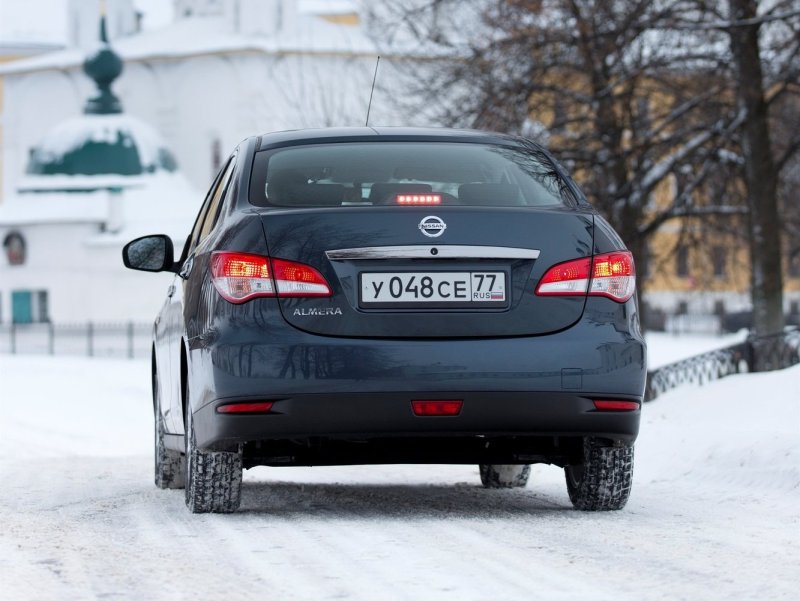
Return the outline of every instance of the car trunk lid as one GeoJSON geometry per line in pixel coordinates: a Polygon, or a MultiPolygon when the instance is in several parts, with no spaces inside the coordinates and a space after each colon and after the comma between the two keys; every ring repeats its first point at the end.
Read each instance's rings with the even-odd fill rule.
{"type": "Polygon", "coordinates": [[[333,293],[327,298],[279,298],[281,312],[289,324],[310,333],[339,336],[397,338],[437,338],[541,335],[567,328],[581,318],[585,297],[541,297],[533,294],[539,280],[548,268],[559,262],[592,255],[593,219],[592,212],[564,207],[542,208],[481,207],[404,207],[390,206],[268,210],[261,213],[270,256],[313,266],[325,277],[333,293]]]}

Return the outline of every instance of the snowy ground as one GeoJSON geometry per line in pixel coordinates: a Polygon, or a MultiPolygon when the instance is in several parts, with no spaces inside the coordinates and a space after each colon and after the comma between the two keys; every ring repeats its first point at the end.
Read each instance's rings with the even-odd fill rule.
{"type": "MultiPolygon", "coordinates": [[[[388,466],[328,468],[259,468],[246,472],[242,509],[238,514],[196,516],[186,512],[181,491],[158,491],[152,484],[148,363],[144,361],[0,356],[0,599],[234,599],[252,596],[264,599],[690,599],[794,599],[800,587],[800,367],[776,373],[734,376],[701,388],[687,388],[669,393],[644,408],[633,494],[625,511],[590,515],[571,510],[560,469],[536,466],[527,490],[491,491],[480,489],[477,469],[470,466],[388,466]]],[[[683,346],[683,355],[698,351],[696,342],[683,346]]]]}

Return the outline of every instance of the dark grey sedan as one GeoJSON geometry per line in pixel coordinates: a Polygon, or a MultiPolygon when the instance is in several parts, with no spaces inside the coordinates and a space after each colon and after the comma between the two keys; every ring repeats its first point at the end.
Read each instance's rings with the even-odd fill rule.
{"type": "Polygon", "coordinates": [[[176,259],[168,236],[149,236],[132,241],[122,251],[126,267],[148,271],[173,271],[176,275],[155,323],[152,364],[155,429],[155,482],[161,488],[186,488],[186,503],[192,512],[232,512],[240,505],[242,470],[258,465],[279,466],[408,463],[478,464],[483,485],[489,488],[525,486],[533,462],[563,466],[570,500],[580,510],[622,509],[628,498],[646,373],[645,347],[639,327],[633,258],[608,223],[593,210],[572,180],[543,148],[527,140],[482,132],[432,129],[360,128],[282,132],[248,138],[234,151],[211,186],[183,250],[176,259]]]}

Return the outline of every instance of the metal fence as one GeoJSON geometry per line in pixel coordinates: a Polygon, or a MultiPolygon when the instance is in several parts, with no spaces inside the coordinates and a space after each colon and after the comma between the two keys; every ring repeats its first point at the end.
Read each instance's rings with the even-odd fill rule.
{"type": "Polygon", "coordinates": [[[701,385],[733,374],[781,369],[800,363],[800,331],[796,328],[787,328],[783,333],[770,336],[748,338],[745,342],[693,356],[661,367],[648,373],[645,401],[650,401],[667,391],[686,384],[701,385]]]}
{"type": "Polygon", "coordinates": [[[40,323],[24,324],[0,324],[0,353],[27,354],[76,355],[106,357],[125,357],[130,358],[149,357],[152,341],[152,324],[130,323],[99,323],[65,324],[40,323]]]}

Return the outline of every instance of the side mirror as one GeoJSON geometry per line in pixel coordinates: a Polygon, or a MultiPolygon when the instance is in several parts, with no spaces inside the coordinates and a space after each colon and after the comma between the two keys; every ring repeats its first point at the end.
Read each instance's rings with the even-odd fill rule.
{"type": "Polygon", "coordinates": [[[170,237],[165,235],[151,235],[136,239],[128,243],[122,250],[123,263],[126,267],[131,269],[151,272],[174,271],[174,254],[173,245],[170,237]]]}

